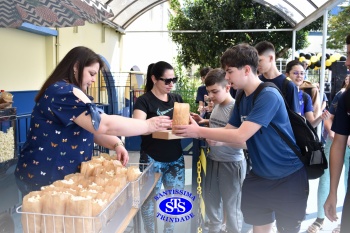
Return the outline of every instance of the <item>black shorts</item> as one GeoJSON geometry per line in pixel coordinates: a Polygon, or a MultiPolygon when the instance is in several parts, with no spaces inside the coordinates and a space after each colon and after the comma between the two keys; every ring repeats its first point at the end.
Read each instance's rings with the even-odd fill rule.
{"type": "Polygon", "coordinates": [[[251,172],[246,177],[243,184],[241,208],[244,216],[244,221],[249,224],[256,226],[266,225],[275,221],[279,232],[295,233],[299,232],[301,222],[305,218],[305,214],[309,189],[307,174],[304,167],[290,175],[281,179],[271,180],[260,177],[251,172]]]}

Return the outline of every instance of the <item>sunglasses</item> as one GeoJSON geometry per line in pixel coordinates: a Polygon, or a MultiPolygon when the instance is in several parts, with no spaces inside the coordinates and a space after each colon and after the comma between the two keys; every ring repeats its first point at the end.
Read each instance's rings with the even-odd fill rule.
{"type": "Polygon", "coordinates": [[[176,83],[178,78],[176,77],[167,79],[161,78],[157,78],[160,80],[164,81],[165,85],[168,85],[172,82],[174,85],[176,83]]]}

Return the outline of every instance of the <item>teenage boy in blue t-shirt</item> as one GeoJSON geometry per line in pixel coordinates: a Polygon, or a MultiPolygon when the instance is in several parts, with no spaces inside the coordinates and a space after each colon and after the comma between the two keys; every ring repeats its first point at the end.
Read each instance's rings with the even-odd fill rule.
{"type": "MultiPolygon", "coordinates": [[[[324,205],[325,214],[329,220],[333,221],[337,221],[338,217],[337,216],[336,206],[337,202],[337,190],[344,161],[345,149],[348,144],[348,140],[350,133],[350,113],[348,109],[347,102],[350,97],[350,90],[348,85],[346,90],[340,97],[338,103],[331,130],[335,132],[334,137],[331,147],[330,152],[330,191],[327,199],[324,205]]],[[[350,193],[349,176],[348,179],[348,184],[345,198],[343,206],[343,210],[342,214],[340,232],[346,233],[350,232],[350,193]]],[[[350,34],[346,37],[347,51],[347,58],[345,64],[348,67],[350,67],[350,34]]]]}
{"type": "Polygon", "coordinates": [[[257,97],[254,104],[252,103],[254,92],[261,83],[257,73],[257,69],[259,60],[257,51],[254,47],[244,44],[240,44],[227,50],[221,58],[222,67],[226,72],[226,77],[235,89],[242,89],[244,93],[239,105],[235,105],[230,119],[225,128],[211,128],[199,127],[192,118],[191,124],[186,126],[172,126],[176,135],[196,138],[200,137],[228,143],[237,148],[243,148],[246,141],[253,168],[244,181],[242,193],[242,210],[245,222],[253,225],[253,233],[263,233],[270,232],[275,220],[279,233],[295,233],[299,232],[301,222],[304,218],[309,189],[307,174],[303,164],[286,143],[280,137],[269,123],[274,123],[295,145],[295,140],[283,99],[278,90],[272,87],[265,87],[257,97]]]}

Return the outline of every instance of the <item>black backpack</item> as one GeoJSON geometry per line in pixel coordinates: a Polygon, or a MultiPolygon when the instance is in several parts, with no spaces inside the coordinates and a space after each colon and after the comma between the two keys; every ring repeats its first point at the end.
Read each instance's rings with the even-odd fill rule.
{"type": "MultiPolygon", "coordinates": [[[[321,143],[315,130],[309,122],[303,117],[297,113],[290,109],[283,95],[277,86],[271,82],[265,82],[260,84],[254,93],[253,100],[253,106],[256,98],[262,90],[266,87],[273,87],[277,89],[280,93],[284,100],[291,125],[296,141],[296,143],[299,148],[295,147],[293,143],[279,130],[275,124],[271,123],[270,124],[279,135],[287,144],[305,165],[309,179],[316,179],[323,175],[324,170],[328,168],[327,160],[325,156],[323,144],[321,143]]],[[[243,95],[243,91],[240,91],[236,96],[236,104],[239,110],[240,101],[243,95]]]]}

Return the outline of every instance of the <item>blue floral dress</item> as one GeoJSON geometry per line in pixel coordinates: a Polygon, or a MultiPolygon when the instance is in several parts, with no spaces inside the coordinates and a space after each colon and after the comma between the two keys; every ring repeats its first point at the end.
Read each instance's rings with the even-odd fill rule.
{"type": "Polygon", "coordinates": [[[20,154],[15,173],[16,177],[25,183],[36,186],[41,186],[50,184],[59,179],[63,179],[65,175],[79,171],[81,162],[90,160],[93,152],[93,134],[89,132],[72,121],[82,113],[91,114],[93,127],[97,129],[100,122],[100,115],[101,111],[97,109],[95,104],[90,103],[86,104],[73,94],[73,88],[80,88],[64,81],[60,81],[50,86],[49,86],[35,106],[31,115],[31,122],[26,141],[20,154]]]}

